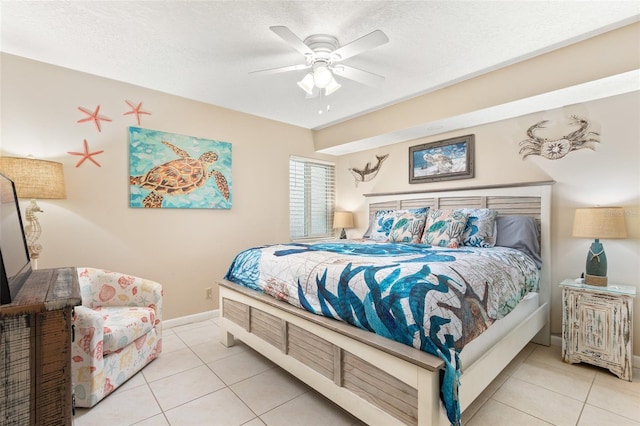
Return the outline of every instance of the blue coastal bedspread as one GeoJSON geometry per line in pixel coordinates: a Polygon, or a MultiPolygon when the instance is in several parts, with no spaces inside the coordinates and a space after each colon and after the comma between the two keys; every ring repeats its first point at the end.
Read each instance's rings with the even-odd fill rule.
{"type": "Polygon", "coordinates": [[[464,346],[484,331],[496,320],[508,314],[528,292],[538,290],[539,273],[533,259],[518,250],[502,247],[486,248],[464,247],[453,249],[433,247],[417,244],[382,243],[355,241],[337,241],[311,244],[287,244],[266,246],[243,251],[236,256],[225,279],[268,294],[319,315],[331,317],[436,355],[445,361],[446,366],[441,378],[441,396],[451,424],[459,424],[460,414],[457,392],[460,370],[458,355],[464,346]]]}

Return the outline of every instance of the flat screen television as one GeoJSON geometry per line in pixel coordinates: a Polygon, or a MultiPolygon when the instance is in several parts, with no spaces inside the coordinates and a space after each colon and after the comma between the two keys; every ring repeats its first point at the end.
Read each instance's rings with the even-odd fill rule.
{"type": "Polygon", "coordinates": [[[18,293],[31,273],[31,266],[29,253],[24,231],[17,194],[14,183],[10,178],[0,173],[0,281],[0,304],[9,304],[18,293]]]}

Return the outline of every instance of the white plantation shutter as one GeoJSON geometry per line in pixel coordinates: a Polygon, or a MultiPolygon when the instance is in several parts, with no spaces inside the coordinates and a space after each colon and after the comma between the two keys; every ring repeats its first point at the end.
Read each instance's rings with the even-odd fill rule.
{"type": "Polygon", "coordinates": [[[290,238],[294,240],[333,238],[334,234],[332,224],[335,199],[335,168],[333,164],[317,160],[294,157],[290,157],[290,238]]]}

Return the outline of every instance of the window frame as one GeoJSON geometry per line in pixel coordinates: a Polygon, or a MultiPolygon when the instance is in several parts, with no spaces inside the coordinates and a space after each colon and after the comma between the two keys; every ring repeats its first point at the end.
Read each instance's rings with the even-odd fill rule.
{"type": "Polygon", "coordinates": [[[335,209],[336,189],[336,176],[335,163],[304,157],[290,156],[289,161],[289,235],[291,241],[300,242],[331,239],[335,238],[332,222],[335,209]],[[324,178],[313,172],[325,173],[324,178]],[[299,227],[302,221],[302,233],[299,227]],[[302,172],[296,169],[304,168],[302,172]],[[317,220],[320,214],[321,219],[317,220]]]}

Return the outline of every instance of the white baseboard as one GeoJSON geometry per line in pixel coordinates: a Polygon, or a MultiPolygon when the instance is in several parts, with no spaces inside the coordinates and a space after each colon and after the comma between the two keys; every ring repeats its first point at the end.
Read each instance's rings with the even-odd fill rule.
{"type": "Polygon", "coordinates": [[[208,311],[181,317],[170,319],[163,321],[163,328],[167,329],[196,322],[205,321],[214,318],[218,317],[220,313],[218,309],[214,310],[208,311]]]}
{"type": "MultiPolygon", "coordinates": [[[[551,345],[561,347],[562,345],[562,338],[561,336],[556,334],[552,334],[551,337],[551,345]]],[[[632,366],[635,368],[640,368],[640,356],[636,355],[632,355],[632,366]]]]}
{"type": "Polygon", "coordinates": [[[551,346],[556,346],[561,347],[562,345],[562,337],[559,335],[555,334],[551,334],[551,346]]]}

